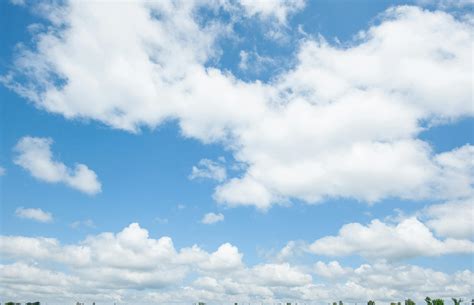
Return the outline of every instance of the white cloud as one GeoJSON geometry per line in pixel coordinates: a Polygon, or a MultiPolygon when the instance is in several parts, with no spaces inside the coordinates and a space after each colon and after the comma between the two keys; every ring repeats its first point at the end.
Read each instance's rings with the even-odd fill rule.
{"type": "MultiPolygon", "coordinates": [[[[267,82],[246,82],[205,63],[218,59],[218,38],[230,29],[217,21],[205,26],[196,21],[200,7],[217,3],[184,1],[151,3],[137,1],[116,5],[73,1],[64,9],[53,5],[47,16],[57,28],[37,36],[37,48],[33,51],[24,49],[17,54],[15,68],[3,78],[3,83],[34,102],[39,108],[71,118],[86,118],[100,121],[112,127],[134,132],[145,126],[154,127],[170,119],[177,120],[184,136],[198,139],[204,143],[219,142],[231,150],[237,162],[246,165],[244,173],[237,177],[230,177],[217,186],[214,197],[220,203],[231,206],[250,205],[263,209],[295,199],[313,204],[330,197],[351,198],[372,203],[388,198],[453,200],[472,195],[472,146],[437,155],[429,144],[417,138],[420,132],[436,124],[449,124],[460,118],[473,116],[471,89],[473,28],[470,22],[444,12],[423,10],[417,7],[403,6],[390,8],[380,18],[381,22],[362,32],[348,47],[334,46],[321,39],[307,38],[301,42],[294,67],[267,82]],[[451,166],[444,156],[458,159],[460,166],[451,166]],[[66,80],[58,86],[58,78],[66,80]]],[[[251,2],[243,5],[256,14],[266,14],[268,4],[251,2]]]]}
{"type": "Polygon", "coordinates": [[[422,217],[427,217],[426,225],[436,232],[440,236],[451,238],[466,239],[474,239],[474,198],[469,198],[463,200],[453,201],[441,204],[431,205],[421,212],[422,217]]]}
{"type": "Polygon", "coordinates": [[[363,302],[371,297],[382,303],[409,296],[417,301],[422,301],[426,295],[434,294],[440,297],[468,297],[474,293],[472,285],[473,273],[467,270],[450,274],[412,265],[394,264],[381,261],[356,267],[346,267],[335,261],[327,263],[319,261],[314,266],[294,265],[287,262],[273,263],[262,262],[249,267],[242,261],[243,255],[236,246],[224,242],[215,252],[208,252],[197,246],[176,249],[170,237],[153,238],[149,236],[149,232],[135,223],[116,233],[107,232],[90,236],[74,244],[63,245],[55,238],[14,236],[0,236],[0,254],[5,261],[0,267],[0,295],[10,299],[40,299],[51,304],[68,304],[82,299],[105,303],[117,302],[149,305],[159,303],[187,304],[194,299],[221,304],[232,299],[242,303],[273,303],[288,300],[310,304],[316,300],[327,303],[341,298],[349,302],[363,302]]]}
{"type": "Polygon", "coordinates": [[[14,5],[23,6],[26,4],[25,1],[26,0],[9,0],[10,3],[14,5]]]}
{"type": "Polygon", "coordinates": [[[366,226],[359,223],[352,223],[344,225],[339,231],[338,236],[327,236],[319,239],[310,245],[310,249],[313,253],[331,256],[338,256],[359,255],[371,259],[386,259],[395,260],[420,256],[439,256],[448,254],[461,253],[470,254],[474,253],[474,243],[468,240],[448,238],[444,240],[437,239],[429,229],[429,228],[415,218],[408,218],[395,225],[386,224],[376,219],[366,226]]]}
{"type": "Polygon", "coordinates": [[[227,176],[226,168],[224,166],[221,162],[217,162],[207,159],[201,159],[197,166],[193,166],[191,174],[189,175],[189,179],[194,179],[203,178],[215,180],[221,182],[225,180],[227,176]]]}
{"type": "Polygon", "coordinates": [[[6,169],[4,167],[0,166],[0,176],[4,176],[6,173],[6,169]]]}
{"type": "Polygon", "coordinates": [[[166,224],[170,221],[166,218],[160,217],[156,217],[155,220],[157,222],[160,224],[166,224]]]}
{"type": "Polygon", "coordinates": [[[302,241],[289,241],[274,257],[276,261],[281,262],[289,261],[290,260],[295,257],[301,256],[307,252],[308,252],[307,246],[306,242],[302,241]]]}
{"type": "Polygon", "coordinates": [[[321,261],[318,261],[314,266],[316,274],[325,278],[334,279],[339,278],[343,278],[345,277],[353,271],[351,268],[343,267],[336,261],[332,261],[328,263],[325,263],[321,261]]]}
{"type": "Polygon", "coordinates": [[[191,268],[212,272],[231,271],[242,266],[241,255],[236,247],[226,243],[221,246],[213,253],[208,253],[195,246],[191,248],[184,248],[179,252],[175,249],[171,238],[163,237],[156,239],[150,238],[147,231],[134,222],[117,234],[107,233],[91,236],[76,245],[61,245],[58,240],[50,238],[37,238],[10,236],[1,236],[0,241],[1,248],[0,253],[2,257],[28,261],[32,259],[42,262],[54,262],[66,264],[74,269],[75,274],[88,281],[102,281],[104,285],[118,289],[125,287],[147,288],[152,287],[158,288],[167,286],[182,280],[191,268]]]}
{"type": "Polygon", "coordinates": [[[77,229],[81,227],[92,228],[96,228],[96,226],[93,220],[89,219],[88,219],[80,221],[80,220],[72,222],[70,225],[73,229],[77,229]]]}
{"type": "Polygon", "coordinates": [[[433,5],[438,7],[442,9],[458,8],[462,8],[472,6],[470,7],[474,6],[474,0],[417,0],[416,2],[420,5],[433,5]]]}
{"type": "Polygon", "coordinates": [[[270,58],[272,57],[263,56],[254,51],[249,51],[241,50],[239,53],[240,60],[238,66],[240,70],[257,75],[264,70],[269,67],[277,65],[277,60],[270,58]]]}
{"type": "MultiPolygon", "coordinates": [[[[319,275],[329,279],[333,283],[330,287],[330,295],[348,301],[366,301],[370,299],[374,299],[380,301],[391,302],[397,299],[401,300],[409,297],[417,302],[422,302],[427,295],[434,295],[445,298],[460,295],[468,294],[472,288],[468,284],[473,278],[474,274],[468,270],[460,271],[450,275],[432,269],[411,265],[389,264],[385,262],[377,262],[373,264],[363,264],[356,268],[345,267],[334,261],[329,263],[319,262],[316,265],[316,271],[319,275]]],[[[315,290],[316,295],[325,288],[328,290],[329,286],[315,290]]],[[[308,290],[308,295],[312,292],[308,290]]]]}
{"type": "Polygon", "coordinates": [[[199,263],[199,267],[205,270],[216,272],[220,272],[224,271],[226,272],[238,269],[243,266],[242,260],[243,254],[240,253],[237,247],[234,246],[229,243],[226,243],[222,245],[205,260],[199,263]]]}
{"type": "Polygon", "coordinates": [[[26,136],[20,139],[15,147],[16,156],[14,162],[26,170],[34,177],[40,180],[52,183],[64,183],[69,186],[85,193],[92,195],[101,192],[101,184],[98,180],[95,172],[89,169],[86,165],[78,163],[72,168],[67,167],[66,165],[53,159],[53,155],[51,151],[52,139],[48,138],[42,138],[26,136]]]}
{"type": "Polygon", "coordinates": [[[271,1],[261,1],[243,0],[239,0],[240,5],[244,8],[246,15],[251,16],[257,16],[263,19],[275,18],[278,22],[282,24],[286,24],[288,16],[298,11],[302,10],[305,6],[305,0],[293,0],[271,1]]]}
{"type": "Polygon", "coordinates": [[[74,265],[82,265],[86,263],[90,260],[90,253],[89,249],[80,245],[61,246],[58,240],[53,238],[38,237],[10,236],[0,236],[0,243],[1,247],[0,254],[3,258],[10,258],[20,260],[24,259],[29,260],[52,261],[74,265]]]}
{"type": "Polygon", "coordinates": [[[215,213],[211,212],[204,215],[201,221],[204,224],[213,224],[219,222],[224,221],[224,215],[221,213],[215,213]]]}
{"type": "Polygon", "coordinates": [[[231,271],[242,267],[241,255],[236,247],[226,243],[222,245],[213,253],[207,253],[196,246],[181,249],[178,253],[170,237],[163,237],[156,239],[150,238],[148,231],[140,227],[137,223],[133,223],[117,234],[105,233],[89,237],[76,245],[61,245],[57,239],[40,237],[36,238],[16,236],[0,236],[1,257],[27,261],[31,259],[43,262],[56,262],[65,264],[75,269],[75,273],[88,280],[99,280],[116,288],[125,287],[159,287],[166,286],[184,279],[190,267],[211,272],[231,271]]]}
{"type": "Polygon", "coordinates": [[[43,211],[42,209],[38,208],[26,208],[20,207],[16,209],[15,214],[18,217],[26,219],[29,219],[44,223],[48,223],[53,221],[53,217],[51,213],[43,211]]]}
{"type": "Polygon", "coordinates": [[[287,263],[283,263],[281,264],[268,264],[258,265],[253,268],[253,271],[262,285],[269,286],[287,286],[285,287],[303,286],[312,282],[312,277],[308,274],[298,270],[287,263]]]}

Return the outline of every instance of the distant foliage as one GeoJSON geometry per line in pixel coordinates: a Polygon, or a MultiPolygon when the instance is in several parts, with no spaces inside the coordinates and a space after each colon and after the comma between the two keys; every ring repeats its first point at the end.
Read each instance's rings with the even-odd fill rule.
{"type": "Polygon", "coordinates": [[[454,303],[454,305],[460,305],[463,301],[463,300],[459,298],[460,299],[453,298],[452,299],[454,303]]]}
{"type": "Polygon", "coordinates": [[[432,300],[432,305],[444,305],[444,300],[440,299],[436,299],[432,300]]]}
{"type": "Polygon", "coordinates": [[[375,301],[371,300],[369,300],[367,304],[368,305],[375,305],[375,301]]]}
{"type": "Polygon", "coordinates": [[[408,299],[406,300],[405,301],[405,305],[416,305],[416,304],[413,300],[409,299],[408,299]]]}

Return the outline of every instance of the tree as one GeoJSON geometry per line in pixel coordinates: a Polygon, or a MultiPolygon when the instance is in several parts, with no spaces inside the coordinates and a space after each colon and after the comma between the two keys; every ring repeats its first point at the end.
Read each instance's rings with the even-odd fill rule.
{"type": "Polygon", "coordinates": [[[453,298],[452,299],[454,303],[454,305],[460,305],[463,301],[463,300],[459,298],[460,299],[453,298]]]}
{"type": "Polygon", "coordinates": [[[426,297],[425,300],[425,301],[427,304],[428,305],[433,305],[432,301],[430,297],[426,297]]]}
{"type": "Polygon", "coordinates": [[[367,304],[368,305],[375,305],[375,301],[371,300],[369,300],[367,304]]]}
{"type": "Polygon", "coordinates": [[[440,299],[436,299],[432,300],[432,305],[444,305],[444,300],[440,299]]]}
{"type": "Polygon", "coordinates": [[[409,299],[408,299],[406,300],[405,301],[405,305],[416,305],[416,304],[413,300],[409,299]]]}

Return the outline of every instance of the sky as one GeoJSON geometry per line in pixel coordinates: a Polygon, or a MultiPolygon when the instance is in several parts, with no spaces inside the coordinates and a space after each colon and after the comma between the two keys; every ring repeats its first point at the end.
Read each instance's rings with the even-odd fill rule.
{"type": "Polygon", "coordinates": [[[359,303],[375,300],[379,305],[412,299],[421,304],[426,296],[451,302],[451,297],[470,299],[474,297],[474,108],[472,103],[474,23],[471,0],[451,1],[298,0],[56,1],[0,1],[0,203],[0,301],[36,302],[61,305],[79,302],[102,304],[212,304],[296,302],[300,304],[359,303]]]}

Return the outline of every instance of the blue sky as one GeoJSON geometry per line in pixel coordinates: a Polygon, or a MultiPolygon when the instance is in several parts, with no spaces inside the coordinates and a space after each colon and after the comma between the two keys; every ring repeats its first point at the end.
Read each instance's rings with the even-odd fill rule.
{"type": "Polygon", "coordinates": [[[178,1],[169,12],[165,4],[147,3],[1,2],[2,44],[0,51],[1,146],[0,159],[1,224],[2,244],[0,277],[2,301],[40,299],[54,305],[77,300],[144,304],[203,301],[220,304],[226,300],[257,302],[295,301],[318,304],[340,299],[362,303],[370,298],[384,303],[409,297],[419,300],[425,297],[472,297],[473,262],[473,116],[471,80],[472,26],[471,4],[446,1],[300,1],[276,2],[178,1]],[[153,243],[165,236],[172,239],[176,253],[162,258],[163,245],[153,243]],[[373,278],[387,273],[417,275],[416,279],[387,278],[378,283],[373,278]],[[132,262],[117,265],[99,254],[121,257],[132,262]],[[112,232],[115,247],[106,248],[104,232],[112,232]],[[38,274],[38,283],[30,283],[18,273],[38,274]],[[202,220],[211,212],[220,220],[212,224],[202,220]],[[135,19],[143,13],[158,15],[146,21],[135,19]],[[65,259],[71,249],[85,256],[65,259]],[[119,236],[128,229],[131,233],[127,244],[119,236]],[[186,250],[194,245],[200,250],[186,256],[186,250]],[[46,292],[61,280],[55,294],[46,292]],[[83,173],[74,167],[78,164],[87,166],[83,173]],[[95,283],[92,274],[104,274],[95,283]],[[54,247],[43,238],[54,238],[54,247]],[[30,287],[19,292],[17,284],[30,287]],[[115,23],[131,14],[123,24],[115,23]]]}

